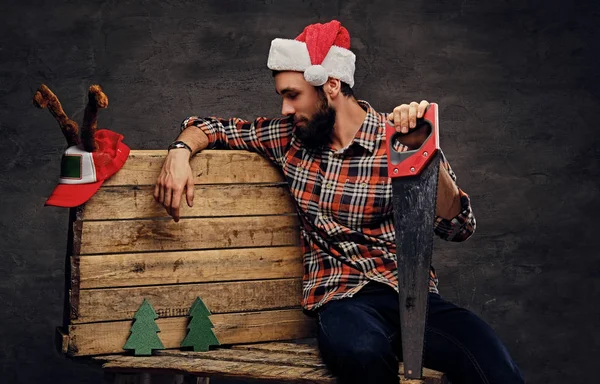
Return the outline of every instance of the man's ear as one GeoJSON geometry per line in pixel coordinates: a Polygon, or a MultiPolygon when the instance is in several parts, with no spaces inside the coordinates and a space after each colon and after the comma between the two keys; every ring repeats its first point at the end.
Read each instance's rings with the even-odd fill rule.
{"type": "Polygon", "coordinates": [[[324,91],[330,99],[332,99],[336,98],[339,94],[341,90],[341,81],[338,79],[333,78],[329,77],[327,82],[323,85],[323,89],[324,91]]]}

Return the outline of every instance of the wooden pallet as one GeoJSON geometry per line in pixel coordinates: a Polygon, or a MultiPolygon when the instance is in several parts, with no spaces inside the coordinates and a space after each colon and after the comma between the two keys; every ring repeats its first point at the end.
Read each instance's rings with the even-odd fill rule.
{"type": "MultiPolygon", "coordinates": [[[[187,380],[188,383],[205,376],[236,379],[240,378],[282,383],[304,383],[334,384],[336,380],[327,369],[321,359],[318,350],[313,341],[307,339],[307,343],[288,343],[276,342],[234,346],[229,349],[218,349],[213,351],[205,352],[159,351],[156,356],[142,357],[115,355],[93,358],[103,363],[103,368],[108,372],[130,373],[142,372],[146,375],[161,375],[170,374],[177,380],[187,380]]],[[[446,378],[442,373],[424,368],[423,374],[424,379],[418,383],[434,384],[447,384],[446,378]]],[[[399,375],[403,375],[403,367],[400,362],[399,369],[399,375]]],[[[411,381],[401,381],[406,384],[411,381]]]]}

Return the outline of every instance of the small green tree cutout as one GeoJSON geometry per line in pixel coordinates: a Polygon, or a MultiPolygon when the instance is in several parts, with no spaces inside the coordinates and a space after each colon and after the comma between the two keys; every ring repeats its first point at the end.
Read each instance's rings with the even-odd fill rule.
{"type": "Polygon", "coordinates": [[[155,321],[158,317],[158,316],[149,302],[145,298],[142,304],[134,316],[135,319],[130,331],[131,333],[126,343],[122,348],[126,350],[134,350],[134,355],[151,355],[153,350],[165,349],[157,333],[161,331],[155,321]]]}
{"type": "Polygon", "coordinates": [[[187,327],[188,333],[182,342],[181,347],[193,347],[193,350],[197,352],[202,351],[208,351],[210,345],[221,345],[212,330],[214,326],[209,318],[211,314],[199,296],[193,304],[189,313],[191,319],[187,327]]]}

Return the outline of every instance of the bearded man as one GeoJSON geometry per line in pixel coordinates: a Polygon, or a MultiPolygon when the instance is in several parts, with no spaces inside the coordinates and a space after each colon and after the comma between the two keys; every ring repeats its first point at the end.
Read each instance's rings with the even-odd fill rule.
{"type": "MultiPolygon", "coordinates": [[[[296,203],[301,225],[300,230],[304,269],[302,306],[318,323],[318,343],[323,360],[341,383],[398,383],[398,362],[402,357],[400,337],[398,286],[395,236],[391,198],[391,183],[387,173],[385,122],[391,120],[398,131],[406,133],[416,128],[416,119],[422,117],[429,103],[425,101],[402,104],[391,113],[378,113],[367,101],[357,100],[353,95],[355,56],[350,50],[350,34],[337,20],[326,23],[309,25],[296,39],[276,39],[272,41],[266,66],[273,71],[276,92],[282,97],[282,118],[260,118],[250,121],[237,118],[189,117],[183,121],[179,138],[172,143],[155,187],[154,196],[175,220],[179,220],[179,207],[184,193],[189,206],[193,204],[193,178],[189,158],[203,149],[242,149],[260,153],[282,169],[296,203]]],[[[427,325],[425,335],[424,366],[444,372],[452,383],[524,383],[523,377],[504,346],[489,326],[472,312],[456,306],[440,296],[435,270],[432,266],[430,272],[427,325]]],[[[436,219],[432,230],[445,241],[466,241],[473,233],[476,225],[468,195],[457,186],[455,174],[442,154],[436,205],[436,219]]],[[[415,130],[403,144],[410,149],[418,148],[426,137],[415,130]]]]}

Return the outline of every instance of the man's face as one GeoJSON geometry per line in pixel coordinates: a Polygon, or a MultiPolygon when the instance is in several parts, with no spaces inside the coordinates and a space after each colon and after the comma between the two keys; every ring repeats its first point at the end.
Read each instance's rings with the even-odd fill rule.
{"type": "Polygon", "coordinates": [[[276,92],[282,96],[282,113],[284,116],[293,117],[295,133],[306,146],[310,148],[318,148],[327,145],[331,143],[335,120],[335,110],[328,105],[328,101],[324,93],[319,91],[305,80],[303,74],[299,72],[286,71],[278,73],[275,77],[276,92]]]}

